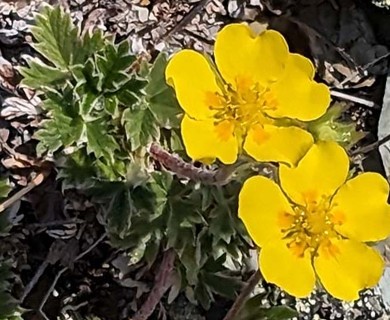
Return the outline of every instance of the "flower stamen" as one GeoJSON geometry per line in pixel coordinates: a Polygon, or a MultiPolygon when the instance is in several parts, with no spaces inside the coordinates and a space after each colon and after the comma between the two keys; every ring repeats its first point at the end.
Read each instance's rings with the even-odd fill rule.
{"type": "Polygon", "coordinates": [[[221,128],[220,123],[229,122],[234,128],[233,132],[237,136],[241,135],[245,137],[249,129],[257,126],[262,129],[264,125],[273,123],[273,119],[267,116],[267,111],[274,111],[277,107],[277,101],[269,88],[264,87],[257,83],[247,78],[240,78],[236,80],[236,86],[226,85],[225,89],[223,94],[217,93],[208,94],[209,109],[215,112],[213,116],[215,126],[221,128]]]}
{"type": "MultiPolygon", "coordinates": [[[[333,210],[336,205],[331,203],[331,198],[327,196],[322,196],[315,199],[312,197],[305,197],[306,201],[305,206],[299,206],[297,205],[293,207],[294,215],[287,213],[283,213],[281,216],[280,223],[284,236],[283,238],[287,240],[287,245],[296,255],[298,252],[295,248],[299,245],[303,250],[300,250],[298,256],[303,256],[306,250],[308,250],[312,253],[314,253],[318,250],[319,246],[330,246],[332,238],[340,239],[340,236],[335,229],[335,227],[341,219],[333,216],[335,211],[339,217],[342,214],[333,210]],[[289,225],[286,223],[288,220],[292,221],[289,225]],[[285,217],[289,216],[289,219],[285,217]]],[[[335,250],[328,249],[335,253],[335,250]]]]}

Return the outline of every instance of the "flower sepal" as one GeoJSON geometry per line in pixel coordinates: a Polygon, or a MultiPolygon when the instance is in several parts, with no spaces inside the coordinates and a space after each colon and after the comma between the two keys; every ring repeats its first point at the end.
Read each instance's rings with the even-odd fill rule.
{"type": "Polygon", "coordinates": [[[339,103],[334,103],[323,116],[307,124],[307,129],[314,137],[316,141],[333,141],[343,146],[344,148],[349,149],[359,141],[366,136],[366,133],[361,131],[357,131],[356,124],[352,121],[342,119],[342,115],[348,108],[347,104],[339,103]]]}

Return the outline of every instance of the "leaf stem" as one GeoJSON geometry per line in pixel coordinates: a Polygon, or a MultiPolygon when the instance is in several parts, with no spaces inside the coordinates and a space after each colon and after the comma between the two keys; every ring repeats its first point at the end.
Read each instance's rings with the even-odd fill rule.
{"type": "Polygon", "coordinates": [[[173,249],[168,249],[164,254],[161,264],[157,273],[155,277],[155,283],[145,302],[137,312],[134,317],[130,318],[130,320],[147,320],[153,313],[156,307],[161,300],[166,291],[168,290],[172,283],[172,273],[176,256],[173,249]]]}
{"type": "Polygon", "coordinates": [[[249,279],[246,285],[240,294],[235,301],[226,315],[223,320],[237,320],[236,317],[250,294],[261,279],[261,274],[259,270],[257,270],[249,279]]]}

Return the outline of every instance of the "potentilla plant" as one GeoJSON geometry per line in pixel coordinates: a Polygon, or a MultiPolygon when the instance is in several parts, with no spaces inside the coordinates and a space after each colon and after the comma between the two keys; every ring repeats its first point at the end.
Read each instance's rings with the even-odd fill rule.
{"type": "Polygon", "coordinates": [[[169,60],[161,53],[153,63],[140,61],[131,52],[128,41],[118,43],[99,32],[83,34],[60,9],[47,7],[37,18],[33,33],[39,58],[30,59],[27,67],[21,69],[23,84],[34,88],[43,100],[44,119],[36,135],[39,155],[51,154],[58,163],[59,176],[66,188],[77,188],[88,194],[98,209],[99,219],[110,236],[111,244],[127,252],[130,264],[143,264],[150,269],[163,251],[176,253],[169,302],[183,290],[189,300],[208,308],[216,293],[233,299],[242,283],[236,273],[243,270],[253,241],[260,249],[259,265],[265,279],[297,297],[307,296],[313,290],[317,277],[329,293],[341,299],[357,299],[359,290],[376,285],[383,270],[383,260],[370,244],[385,238],[390,232],[390,212],[386,200],[388,193],[388,183],[377,174],[365,173],[348,181],[349,163],[346,151],[339,145],[350,146],[359,136],[351,123],[340,122],[341,108],[332,106],[328,86],[314,80],[315,68],[309,59],[289,51],[286,40],[278,31],[268,30],[257,35],[247,24],[229,24],[217,33],[213,58],[204,53],[186,49],[175,53],[169,60]],[[260,163],[272,162],[271,178],[258,175],[260,163]],[[363,196],[365,186],[371,193],[363,196]]]}
{"type": "Polygon", "coordinates": [[[306,297],[313,291],[317,279],[331,295],[344,300],[354,300],[358,298],[359,291],[377,284],[383,272],[384,262],[379,254],[369,243],[385,239],[390,233],[390,208],[387,202],[389,191],[388,182],[377,173],[364,173],[348,181],[349,161],[347,153],[337,142],[345,146],[351,145],[359,135],[350,124],[343,124],[336,121],[342,110],[339,104],[328,110],[330,102],[330,93],[326,85],[314,82],[314,68],[310,60],[298,54],[289,53],[287,43],[279,32],[268,30],[256,35],[247,24],[232,24],[225,27],[217,34],[214,52],[214,61],[203,54],[190,50],[179,51],[169,62],[166,71],[167,82],[174,88],[179,102],[185,113],[181,125],[181,132],[186,150],[191,159],[207,162],[217,159],[226,164],[236,163],[238,155],[245,153],[258,161],[271,161],[280,163],[277,182],[263,176],[254,176],[245,181],[239,197],[239,215],[253,240],[260,248],[259,267],[265,279],[278,285],[289,293],[297,297],[306,297]],[[371,193],[366,194],[367,187],[371,193]]]}

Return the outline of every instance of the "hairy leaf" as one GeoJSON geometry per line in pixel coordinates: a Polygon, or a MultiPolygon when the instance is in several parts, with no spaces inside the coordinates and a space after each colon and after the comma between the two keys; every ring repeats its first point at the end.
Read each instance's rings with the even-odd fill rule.
{"type": "Polygon", "coordinates": [[[62,10],[59,6],[54,8],[50,7],[45,7],[42,12],[36,16],[36,24],[31,30],[36,41],[32,46],[49,61],[59,68],[66,70],[70,65],[79,63],[79,56],[81,52],[81,42],[78,34],[79,32],[72,22],[69,15],[62,10]]]}
{"type": "Polygon", "coordinates": [[[36,132],[35,137],[37,139],[40,141],[37,147],[38,154],[42,154],[47,151],[54,152],[58,150],[62,147],[69,146],[78,141],[82,133],[83,129],[83,124],[77,119],[73,119],[60,112],[53,113],[54,118],[46,120],[40,125],[42,126],[40,130],[36,132]]]}
{"type": "Polygon", "coordinates": [[[118,150],[119,146],[115,139],[108,131],[107,124],[105,120],[100,119],[85,124],[86,130],[87,140],[88,138],[87,149],[88,153],[94,153],[97,158],[104,157],[113,160],[114,151],[118,150]]]}
{"type": "Polygon", "coordinates": [[[62,84],[66,79],[70,77],[70,72],[65,70],[58,69],[45,64],[37,58],[28,59],[28,67],[22,67],[18,69],[23,77],[22,84],[30,87],[36,89],[43,89],[47,87],[55,87],[62,84]]]}
{"type": "Polygon", "coordinates": [[[130,189],[126,184],[122,184],[116,191],[107,209],[107,215],[109,223],[109,229],[111,233],[115,233],[119,238],[125,237],[131,227],[131,219],[135,209],[134,207],[130,189]]]}
{"type": "Polygon", "coordinates": [[[132,150],[135,150],[142,146],[147,146],[151,142],[158,139],[160,133],[156,123],[156,119],[149,109],[142,109],[134,111],[130,109],[126,109],[123,114],[122,121],[125,127],[127,136],[130,141],[132,150]]]}
{"type": "Polygon", "coordinates": [[[59,179],[63,179],[62,187],[63,189],[72,188],[76,187],[82,189],[87,189],[92,187],[95,183],[94,177],[96,177],[96,169],[92,158],[87,156],[86,150],[82,148],[71,154],[72,155],[67,156],[65,164],[59,171],[57,178],[59,179]]]}
{"type": "Polygon", "coordinates": [[[96,63],[97,69],[103,76],[103,81],[102,90],[105,92],[111,92],[119,90],[123,84],[127,82],[130,78],[132,76],[128,74],[128,70],[131,65],[135,60],[135,55],[130,54],[129,41],[124,41],[117,45],[109,43],[105,46],[105,50],[100,54],[96,56],[96,63]]]}
{"type": "Polygon", "coordinates": [[[146,96],[150,109],[156,117],[159,124],[163,127],[174,128],[179,127],[182,111],[175,97],[174,91],[167,84],[165,78],[165,70],[167,63],[167,55],[161,52],[154,63],[148,79],[149,83],[145,89],[147,95],[146,96]]]}

